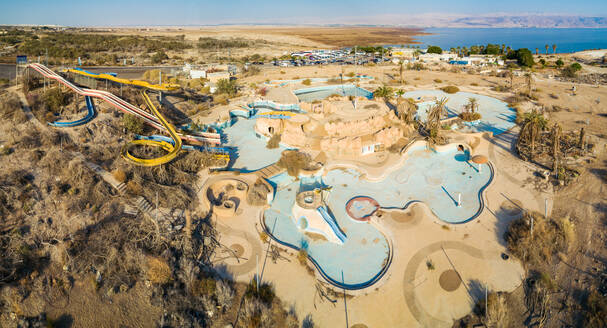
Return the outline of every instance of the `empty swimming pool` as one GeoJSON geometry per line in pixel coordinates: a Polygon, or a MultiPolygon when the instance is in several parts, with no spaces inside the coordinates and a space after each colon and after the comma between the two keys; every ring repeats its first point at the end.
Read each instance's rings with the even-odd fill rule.
{"type": "Polygon", "coordinates": [[[348,96],[365,97],[368,99],[373,99],[373,93],[365,89],[349,84],[345,85],[337,85],[318,87],[295,90],[294,93],[300,101],[307,102],[311,102],[324,99],[334,94],[342,96],[348,96]]]}
{"type": "MultiPolygon", "coordinates": [[[[343,244],[333,243],[304,233],[291,215],[297,192],[301,189],[301,181],[283,174],[270,179],[277,189],[270,209],[264,212],[264,225],[276,240],[283,244],[297,249],[304,248],[317,267],[320,273],[330,282],[338,286],[349,289],[363,288],[372,285],[385,273],[391,261],[390,243],[383,233],[375,225],[351,217],[346,206],[353,199],[367,200],[374,207],[375,202],[384,208],[405,208],[416,202],[424,202],[440,220],[452,224],[465,223],[477,217],[484,207],[482,193],[493,179],[493,169],[490,164],[482,164],[486,167],[479,170],[478,164],[469,163],[469,152],[459,151],[457,143],[441,147],[438,151],[428,149],[425,143],[418,143],[407,149],[403,162],[379,181],[369,181],[364,178],[364,174],[353,169],[333,169],[317,177],[319,185],[332,188],[325,200],[337,223],[347,236],[343,244]]],[[[361,216],[371,213],[374,209],[361,208],[361,216]]]]}

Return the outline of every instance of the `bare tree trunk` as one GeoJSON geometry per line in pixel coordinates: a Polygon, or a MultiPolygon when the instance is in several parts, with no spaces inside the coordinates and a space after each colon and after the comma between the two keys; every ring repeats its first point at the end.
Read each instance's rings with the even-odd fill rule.
{"type": "Polygon", "coordinates": [[[532,128],[531,133],[531,152],[530,156],[532,160],[534,158],[535,150],[536,129],[534,128],[532,128]]]}
{"type": "Polygon", "coordinates": [[[191,214],[190,210],[187,210],[185,214],[185,227],[186,237],[189,239],[191,236],[191,225],[192,223],[191,218],[191,214]]]}
{"type": "Polygon", "coordinates": [[[582,148],[583,149],[585,145],[585,130],[583,126],[580,130],[579,137],[578,147],[582,148]]]}
{"type": "Polygon", "coordinates": [[[558,175],[558,155],[560,143],[560,127],[558,123],[554,125],[553,130],[553,172],[558,175]]]}

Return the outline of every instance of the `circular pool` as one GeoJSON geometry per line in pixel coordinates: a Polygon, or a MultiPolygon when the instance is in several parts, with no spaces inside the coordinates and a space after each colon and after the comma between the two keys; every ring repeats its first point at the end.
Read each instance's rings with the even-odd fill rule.
{"type": "Polygon", "coordinates": [[[363,196],[359,196],[351,199],[346,205],[346,211],[351,218],[358,221],[368,221],[369,219],[380,207],[379,203],[374,199],[369,197],[363,196]]]}

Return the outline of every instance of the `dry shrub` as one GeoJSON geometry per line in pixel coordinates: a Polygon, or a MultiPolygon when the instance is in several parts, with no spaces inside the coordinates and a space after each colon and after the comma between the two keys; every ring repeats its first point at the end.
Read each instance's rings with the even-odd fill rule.
{"type": "Polygon", "coordinates": [[[293,150],[287,150],[282,153],[280,160],[276,163],[282,168],[286,168],[289,175],[291,176],[298,177],[300,170],[310,170],[314,168],[309,154],[293,150]]]}
{"type": "Polygon", "coordinates": [[[267,143],[266,148],[271,149],[275,149],[279,147],[281,139],[281,134],[274,134],[268,139],[267,143]]]}
{"type": "Polygon", "coordinates": [[[169,282],[172,278],[172,272],[170,267],[168,263],[165,259],[158,257],[149,257],[147,261],[147,277],[152,283],[157,284],[165,284],[169,282]]]}
{"type": "Polygon", "coordinates": [[[60,185],[56,186],[62,196],[62,206],[66,209],[68,213],[76,213],[81,212],[87,209],[97,209],[102,207],[107,201],[107,196],[112,194],[113,190],[111,186],[94,173],[81,159],[77,158],[72,160],[66,165],[58,165],[56,163],[48,169],[52,171],[60,170],[60,173],[56,175],[59,179],[60,185]]]}
{"type": "Polygon", "coordinates": [[[73,271],[77,273],[88,273],[93,268],[102,273],[103,283],[110,286],[118,286],[124,284],[132,286],[144,275],[143,269],[150,260],[164,249],[163,244],[156,240],[153,232],[155,228],[151,222],[135,218],[123,217],[119,214],[122,212],[118,201],[111,201],[100,212],[105,219],[73,234],[73,240],[68,251],[72,262],[73,271]],[[142,254],[152,254],[147,258],[142,254]]]}
{"type": "Polygon", "coordinates": [[[584,327],[607,327],[607,298],[599,292],[595,290],[592,290],[586,299],[584,306],[585,307],[584,316],[584,327]]]}
{"type": "Polygon", "coordinates": [[[218,305],[224,311],[230,307],[232,303],[234,296],[234,291],[228,283],[222,280],[219,280],[216,285],[216,297],[218,305]]]}
{"type": "Polygon", "coordinates": [[[249,188],[249,191],[247,195],[247,200],[249,204],[256,206],[264,206],[267,202],[267,196],[270,190],[266,184],[259,178],[254,184],[252,188],[249,188]]]}
{"type": "Polygon", "coordinates": [[[227,105],[228,103],[229,96],[226,94],[221,94],[213,96],[213,99],[216,104],[223,105],[227,105]]]}
{"type": "MultiPolygon", "coordinates": [[[[530,265],[537,264],[551,264],[555,259],[557,254],[567,249],[569,241],[563,227],[562,223],[553,219],[547,219],[542,215],[536,212],[526,212],[521,218],[513,221],[505,235],[508,249],[512,254],[520,259],[525,263],[530,265]],[[531,222],[533,218],[533,234],[531,234],[531,222]]],[[[567,223],[567,229],[572,229],[567,223]]]]}
{"type": "Polygon", "coordinates": [[[16,94],[12,93],[11,93],[0,98],[0,118],[5,120],[9,120],[17,124],[23,123],[27,121],[27,117],[23,111],[21,107],[21,102],[16,94]]]}
{"type": "Polygon", "coordinates": [[[113,177],[119,182],[123,183],[125,182],[127,178],[126,174],[123,169],[118,168],[112,172],[113,177]]]}
{"type": "Polygon", "coordinates": [[[126,185],[126,189],[128,193],[135,195],[142,195],[143,193],[143,189],[141,185],[137,182],[133,180],[130,180],[126,185]]]}
{"type": "Polygon", "coordinates": [[[307,266],[308,256],[308,254],[306,250],[305,249],[301,249],[298,251],[297,258],[299,263],[304,266],[307,266]]]}
{"type": "Polygon", "coordinates": [[[176,160],[160,166],[150,167],[131,166],[126,168],[128,169],[127,176],[132,177],[126,187],[128,188],[131,181],[135,181],[141,186],[140,190],[133,189],[133,191],[138,191],[149,201],[155,203],[157,198],[159,202],[159,206],[169,208],[192,208],[196,206],[197,202],[196,194],[194,190],[194,185],[197,180],[197,173],[203,168],[215,164],[218,160],[214,159],[210,154],[194,151],[181,153],[176,160]]]}
{"type": "Polygon", "coordinates": [[[478,120],[482,117],[480,113],[476,112],[473,113],[468,111],[467,112],[463,112],[459,114],[459,116],[463,121],[467,121],[469,122],[478,120]]]}
{"type": "Polygon", "coordinates": [[[458,87],[454,86],[448,86],[441,88],[442,91],[449,94],[454,94],[460,91],[458,87]]]}
{"type": "Polygon", "coordinates": [[[217,281],[211,278],[205,278],[201,279],[196,279],[192,284],[192,291],[193,295],[199,297],[204,296],[211,297],[215,296],[217,288],[217,281]]]}

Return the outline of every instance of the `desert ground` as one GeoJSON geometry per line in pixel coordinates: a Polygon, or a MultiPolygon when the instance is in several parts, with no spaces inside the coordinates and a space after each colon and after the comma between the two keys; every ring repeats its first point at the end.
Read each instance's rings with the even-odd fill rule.
{"type": "MultiPolygon", "coordinates": [[[[231,120],[231,113],[259,100],[288,104],[300,103],[293,90],[311,87],[303,79],[328,78],[328,82],[311,82],[312,86],[339,84],[338,76],[368,75],[374,79],[358,79],[353,83],[371,92],[387,87],[392,91],[439,90],[448,87],[501,100],[516,110],[518,123],[499,136],[487,132],[465,133],[439,127],[443,144],[466,144],[474,154],[486,156],[495,170],[491,183],[480,195],[485,203],[477,218],[461,224],[448,224],[440,219],[425,202],[402,209],[383,208],[367,222],[388,238],[392,257],[387,271],[373,286],[348,291],[328,282],[302,253],[277,242],[262,223],[273,186],[263,182],[271,170],[289,171],[277,162],[259,170],[231,169],[207,152],[183,151],[172,162],[154,167],[138,167],[124,158],[124,150],[136,136],[159,133],[113,108],[109,103],[96,99],[97,113],[92,122],[69,129],[50,126],[58,117],[67,121],[81,118],[87,103],[68,89],[29,72],[34,79],[2,86],[0,200],[0,240],[4,256],[0,273],[0,327],[53,325],[58,327],[93,326],[330,327],[465,327],[484,324],[499,327],[548,326],[600,327],[607,307],[598,292],[607,286],[607,221],[605,191],[607,175],[607,82],[607,68],[596,63],[607,53],[603,50],[551,56],[535,56],[535,60],[579,62],[583,68],[576,78],[563,78],[557,66],[536,66],[533,70],[507,69],[498,67],[463,69],[440,63],[413,67],[389,62],[378,65],[322,65],[302,67],[265,66],[253,72],[242,71],[235,75],[233,92],[210,93],[202,80],[171,75],[171,82],[180,83],[180,90],[163,93],[163,100],[153,102],[172,125],[216,126],[231,120]],[[548,149],[550,132],[559,123],[563,135],[583,139],[587,153],[565,156],[576,177],[564,184],[552,176],[550,163],[526,158],[518,139],[526,131],[525,116],[539,112],[548,123],[537,143],[548,149]],[[537,234],[527,233],[519,241],[530,249],[522,255],[509,234],[522,224],[527,230],[529,215],[538,215],[537,234]],[[235,197],[226,207],[223,192],[235,197]],[[281,86],[276,80],[299,80],[281,86]],[[550,229],[559,231],[557,242],[550,229]]],[[[256,53],[275,57],[295,50],[331,48],[359,44],[408,43],[418,30],[389,28],[359,28],[353,39],[349,29],[335,28],[230,26],[226,27],[91,29],[86,33],[177,37],[196,43],[200,37],[253,40],[250,46],[234,51],[233,56],[256,53]]],[[[369,155],[325,154],[315,147],[302,150],[326,169],[356,169],[368,180],[378,180],[403,163],[406,147],[415,142],[434,142],[421,123],[397,123],[413,127],[396,150],[382,150],[369,155]]],[[[144,109],[140,89],[101,82],[96,86],[144,109]]],[[[375,97],[376,109],[389,112],[398,106],[399,98],[375,97]]],[[[173,56],[199,58],[199,49],[175,50],[162,65],[175,64],[173,56]]],[[[159,157],[167,151],[143,147],[133,153],[143,158],[159,157]]],[[[346,121],[371,116],[348,105],[346,121]]],[[[140,72],[128,71],[132,79],[140,72]]]]}

